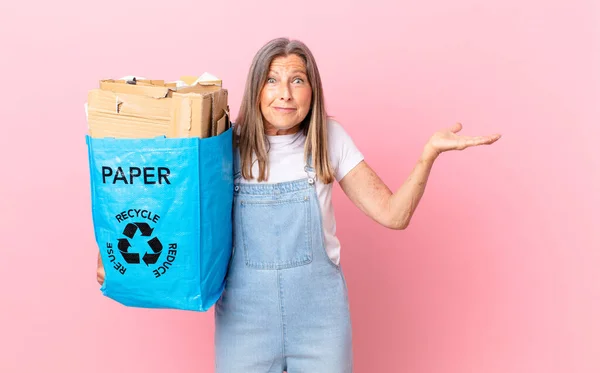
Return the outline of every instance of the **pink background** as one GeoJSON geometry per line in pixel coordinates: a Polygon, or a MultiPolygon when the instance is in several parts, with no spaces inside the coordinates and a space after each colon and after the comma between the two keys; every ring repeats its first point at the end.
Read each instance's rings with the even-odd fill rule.
{"type": "Polygon", "coordinates": [[[315,53],[324,81],[328,110],[346,127],[370,163],[392,189],[398,188],[412,169],[426,140],[435,131],[461,120],[466,135],[504,134],[496,145],[445,154],[436,162],[422,202],[407,231],[387,231],[361,214],[336,187],[335,197],[343,264],[348,279],[355,338],[356,372],[600,372],[600,241],[597,227],[600,198],[599,157],[593,152],[600,135],[600,6],[596,0],[550,1],[492,0],[365,1],[240,2],[236,4],[220,1],[60,1],[4,2],[0,6],[0,66],[3,73],[0,204],[0,371],[5,372],[213,372],[213,314],[126,308],[102,296],[95,279],[96,254],[91,222],[83,102],[99,79],[134,74],[166,80],[207,71],[224,78],[233,114],[237,114],[247,70],[256,50],[272,37],[287,36],[304,40],[315,53]]]}

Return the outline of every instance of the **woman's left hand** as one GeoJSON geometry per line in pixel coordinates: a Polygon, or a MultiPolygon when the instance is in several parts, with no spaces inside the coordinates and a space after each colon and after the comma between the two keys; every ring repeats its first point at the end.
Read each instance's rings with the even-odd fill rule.
{"type": "Polygon", "coordinates": [[[425,147],[426,152],[429,157],[434,158],[443,152],[451,150],[463,150],[469,147],[483,145],[488,145],[497,141],[501,136],[500,134],[496,134],[487,136],[482,136],[472,137],[459,135],[457,134],[462,128],[461,123],[457,123],[448,129],[436,132],[429,140],[425,147]]]}

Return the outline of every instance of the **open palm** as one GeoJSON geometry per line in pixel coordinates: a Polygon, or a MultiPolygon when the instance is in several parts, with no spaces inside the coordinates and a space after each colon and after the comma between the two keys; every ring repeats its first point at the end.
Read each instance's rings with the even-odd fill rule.
{"type": "Polygon", "coordinates": [[[500,134],[496,134],[487,136],[479,136],[473,137],[460,135],[456,134],[462,129],[462,124],[458,123],[447,129],[436,132],[430,139],[427,145],[429,149],[437,154],[451,150],[462,150],[472,146],[487,145],[491,144],[497,141],[501,136],[500,134]]]}

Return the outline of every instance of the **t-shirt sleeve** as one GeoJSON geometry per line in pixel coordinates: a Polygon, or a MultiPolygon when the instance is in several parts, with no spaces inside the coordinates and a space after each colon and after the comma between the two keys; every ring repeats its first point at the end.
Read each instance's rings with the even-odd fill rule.
{"type": "Polygon", "coordinates": [[[363,155],[359,150],[352,139],[339,123],[329,118],[328,123],[328,148],[331,163],[335,171],[335,177],[338,182],[350,171],[364,159],[363,155]]]}

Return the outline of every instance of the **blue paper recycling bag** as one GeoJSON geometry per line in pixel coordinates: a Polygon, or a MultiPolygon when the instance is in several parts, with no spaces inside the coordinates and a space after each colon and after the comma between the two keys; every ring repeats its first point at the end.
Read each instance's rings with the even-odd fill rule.
{"type": "Polygon", "coordinates": [[[217,301],[223,291],[226,272],[232,250],[232,219],[233,185],[232,128],[220,135],[208,138],[168,138],[130,139],[86,137],[89,157],[92,211],[95,237],[99,247],[106,274],[101,290],[104,295],[126,306],[149,308],[168,308],[199,311],[206,311],[217,301]]]}

